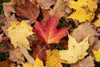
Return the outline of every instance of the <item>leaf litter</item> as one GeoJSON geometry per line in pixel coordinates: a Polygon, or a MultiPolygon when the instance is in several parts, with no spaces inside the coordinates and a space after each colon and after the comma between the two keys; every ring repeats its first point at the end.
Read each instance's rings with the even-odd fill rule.
{"type": "Polygon", "coordinates": [[[27,67],[94,67],[99,65],[95,64],[100,62],[100,29],[99,31],[100,25],[100,11],[99,13],[100,7],[99,3],[100,4],[99,0],[52,0],[11,0],[7,3],[3,3],[3,7],[4,13],[0,15],[0,56],[2,56],[2,53],[7,54],[6,52],[8,52],[9,56],[3,57],[6,59],[4,59],[0,57],[0,67],[22,67],[20,66],[27,67]]]}

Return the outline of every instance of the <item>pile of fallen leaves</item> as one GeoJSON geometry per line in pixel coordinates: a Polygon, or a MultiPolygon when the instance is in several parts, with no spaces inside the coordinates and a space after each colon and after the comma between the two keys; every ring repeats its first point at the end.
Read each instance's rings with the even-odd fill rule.
{"type": "Polygon", "coordinates": [[[1,14],[0,17],[0,67],[96,67],[95,62],[100,62],[100,1],[98,0],[9,0],[11,1],[7,3],[3,3],[4,14],[1,14]]]}

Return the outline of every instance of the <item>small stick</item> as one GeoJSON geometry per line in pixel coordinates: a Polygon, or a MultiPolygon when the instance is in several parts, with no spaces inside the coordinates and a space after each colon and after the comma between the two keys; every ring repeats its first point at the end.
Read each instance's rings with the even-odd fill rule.
{"type": "Polygon", "coordinates": [[[32,64],[34,64],[34,60],[29,54],[26,48],[22,46],[22,45],[18,43],[18,48],[19,46],[20,50],[25,57],[29,63],[30,64],[34,65],[32,64]]]}

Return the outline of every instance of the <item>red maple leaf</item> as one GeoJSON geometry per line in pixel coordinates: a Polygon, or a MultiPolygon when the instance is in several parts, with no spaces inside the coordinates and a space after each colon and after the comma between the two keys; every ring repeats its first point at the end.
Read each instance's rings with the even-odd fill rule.
{"type": "Polygon", "coordinates": [[[69,28],[65,28],[57,29],[57,26],[59,22],[55,19],[55,16],[52,16],[51,18],[47,20],[46,26],[41,25],[38,21],[36,21],[34,27],[35,25],[35,29],[33,31],[39,35],[39,38],[41,41],[45,41],[47,44],[58,43],[60,42],[60,39],[68,35],[67,34],[69,28]]]}

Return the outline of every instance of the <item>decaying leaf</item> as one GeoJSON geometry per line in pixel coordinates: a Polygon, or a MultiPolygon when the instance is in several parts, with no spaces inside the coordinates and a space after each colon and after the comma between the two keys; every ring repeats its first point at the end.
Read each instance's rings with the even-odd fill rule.
{"type": "Polygon", "coordinates": [[[0,41],[2,41],[2,36],[5,34],[1,33],[3,34],[0,34],[0,41]]]}
{"type": "Polygon", "coordinates": [[[59,51],[57,50],[51,50],[53,51],[48,50],[46,51],[47,55],[46,67],[62,67],[61,61],[62,62],[60,58],[59,51]]]}
{"type": "Polygon", "coordinates": [[[4,14],[1,14],[0,17],[0,32],[2,32],[2,25],[3,27],[6,21],[6,19],[4,15],[4,14]]]}
{"type": "Polygon", "coordinates": [[[10,3],[3,3],[4,13],[7,18],[10,17],[11,17],[11,12],[14,12],[15,14],[14,5],[16,3],[12,2],[8,2],[10,3]]]}
{"type": "Polygon", "coordinates": [[[10,65],[10,61],[6,60],[7,61],[0,62],[0,67],[12,67],[10,65]]]}
{"type": "Polygon", "coordinates": [[[64,12],[65,8],[65,5],[64,0],[57,0],[57,1],[53,9],[54,10],[56,10],[62,12],[64,14],[65,14],[65,10],[64,12]]]}
{"type": "Polygon", "coordinates": [[[99,49],[100,45],[100,40],[96,40],[98,41],[95,41],[92,47],[93,50],[97,51],[99,49]]]}
{"type": "Polygon", "coordinates": [[[45,27],[41,25],[37,20],[35,23],[35,29],[33,31],[37,33],[39,35],[39,39],[42,41],[44,41],[48,44],[57,43],[61,42],[59,40],[65,36],[67,35],[68,28],[62,28],[58,30],[57,30],[56,26],[57,28],[58,21],[56,21],[55,16],[52,16],[49,20],[48,19],[45,27]]]}
{"type": "Polygon", "coordinates": [[[15,11],[16,11],[19,17],[17,19],[20,21],[24,19],[24,20],[27,19],[32,21],[33,24],[35,19],[36,20],[39,15],[40,11],[39,6],[36,5],[31,3],[30,0],[25,0],[25,4],[21,6],[15,7],[15,11]]]}
{"type": "Polygon", "coordinates": [[[17,19],[16,19],[14,14],[12,15],[11,13],[15,13],[14,7],[15,3],[16,2],[12,1],[8,3],[3,3],[4,14],[5,16],[7,21],[5,22],[5,26],[2,27],[3,31],[6,35],[8,34],[7,29],[10,25],[10,22],[15,21],[17,21],[17,19]]]}
{"type": "Polygon", "coordinates": [[[29,21],[22,21],[21,23],[17,21],[13,21],[15,22],[11,22],[11,26],[7,29],[8,31],[8,37],[12,38],[11,39],[11,42],[14,46],[16,48],[18,43],[22,44],[25,48],[30,49],[28,40],[27,39],[28,36],[33,34],[32,30],[33,28],[27,24],[29,21]]]}
{"type": "Polygon", "coordinates": [[[61,50],[59,51],[60,57],[61,59],[66,60],[68,64],[76,63],[77,61],[83,59],[88,53],[86,51],[89,47],[88,39],[89,37],[88,35],[84,40],[79,43],[77,43],[76,39],[72,37],[69,35],[68,48],[68,50],[61,50]]]}
{"type": "Polygon", "coordinates": [[[80,25],[75,29],[73,31],[71,34],[71,36],[75,38],[76,39],[78,43],[84,39],[85,37],[86,39],[86,36],[90,35],[89,42],[90,45],[92,46],[96,39],[95,39],[94,35],[97,35],[98,34],[94,28],[93,24],[92,26],[91,23],[86,22],[80,25]]]}
{"type": "Polygon", "coordinates": [[[50,6],[55,4],[55,0],[35,0],[38,2],[42,9],[50,9],[50,6]]]}
{"type": "Polygon", "coordinates": [[[75,9],[76,11],[68,17],[67,18],[77,19],[80,23],[86,21],[90,21],[88,22],[92,21],[95,15],[95,11],[97,8],[97,0],[92,1],[94,0],[78,0],[76,1],[69,1],[68,6],[71,8],[75,9]]]}
{"type": "Polygon", "coordinates": [[[97,27],[100,27],[100,14],[96,17],[98,17],[98,21],[97,19],[93,24],[97,27]]]}
{"type": "Polygon", "coordinates": [[[10,50],[9,56],[9,60],[17,63],[20,64],[23,62],[25,62],[25,60],[23,54],[21,53],[19,48],[15,48],[15,49],[10,50]]]}
{"type": "Polygon", "coordinates": [[[91,55],[86,58],[82,60],[75,64],[73,64],[69,67],[94,67],[95,66],[94,61],[94,59],[91,55]]]}
{"type": "Polygon", "coordinates": [[[46,61],[47,58],[45,57],[47,57],[46,52],[47,48],[48,47],[44,46],[41,48],[42,47],[36,44],[35,44],[31,47],[33,47],[33,52],[31,56],[35,59],[38,57],[41,61],[42,60],[46,61]]]}
{"type": "Polygon", "coordinates": [[[97,51],[93,50],[92,50],[96,61],[99,62],[100,62],[100,46],[99,49],[97,51]]]}

